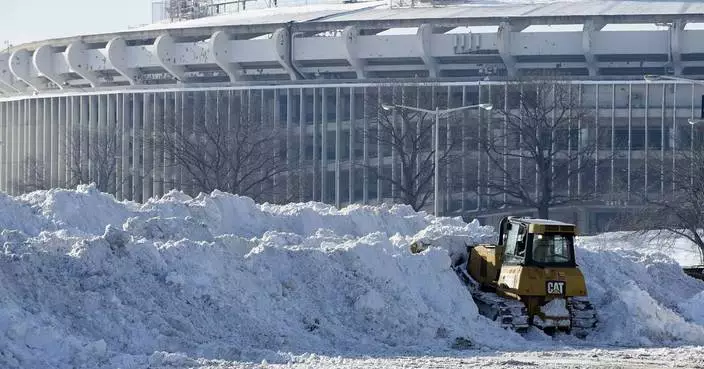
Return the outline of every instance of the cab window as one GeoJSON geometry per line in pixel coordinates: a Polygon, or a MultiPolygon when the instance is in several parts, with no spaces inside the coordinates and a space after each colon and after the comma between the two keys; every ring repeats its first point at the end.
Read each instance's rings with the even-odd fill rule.
{"type": "Polygon", "coordinates": [[[538,263],[547,263],[551,264],[560,263],[568,263],[572,261],[572,251],[573,247],[572,242],[572,237],[559,234],[535,234],[533,237],[533,241],[532,260],[538,263]]]}
{"type": "Polygon", "coordinates": [[[526,230],[525,226],[521,225],[513,224],[508,232],[505,244],[505,249],[504,253],[506,261],[511,262],[521,262],[525,255],[525,244],[526,230]]]}

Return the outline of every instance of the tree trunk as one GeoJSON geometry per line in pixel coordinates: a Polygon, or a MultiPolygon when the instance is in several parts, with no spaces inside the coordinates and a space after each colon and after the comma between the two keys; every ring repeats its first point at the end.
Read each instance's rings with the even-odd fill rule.
{"type": "Polygon", "coordinates": [[[548,219],[549,217],[549,205],[545,204],[539,204],[537,208],[538,212],[538,217],[542,219],[548,219]]]}
{"type": "Polygon", "coordinates": [[[698,233],[698,229],[693,229],[695,230],[690,230],[690,232],[693,232],[694,238],[696,242],[695,242],[699,252],[700,265],[704,265],[704,240],[700,237],[698,233]]]}

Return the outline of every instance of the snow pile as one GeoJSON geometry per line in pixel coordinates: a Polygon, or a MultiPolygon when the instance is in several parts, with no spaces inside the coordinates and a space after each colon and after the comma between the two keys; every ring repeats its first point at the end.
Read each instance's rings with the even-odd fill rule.
{"type": "Polygon", "coordinates": [[[692,298],[704,289],[704,283],[689,277],[684,274],[679,264],[662,254],[654,253],[643,254],[625,249],[614,251],[604,251],[599,245],[603,238],[596,241],[592,238],[583,238],[577,251],[577,261],[585,276],[590,297],[599,315],[599,329],[588,338],[592,341],[624,346],[646,346],[666,344],[704,344],[704,321],[692,321],[692,316],[679,304],[692,298]],[[593,247],[592,241],[598,246],[593,247]]]}
{"type": "Polygon", "coordinates": [[[684,302],[679,305],[679,307],[682,311],[684,316],[700,325],[704,325],[704,309],[701,307],[704,307],[704,291],[695,295],[688,299],[684,302]]]}
{"type": "MultiPolygon", "coordinates": [[[[192,198],[175,191],[145,204],[118,202],[89,185],[73,190],[40,191],[20,197],[0,197],[0,368],[131,368],[195,366],[201,360],[271,362],[296,361],[314,354],[353,356],[366,355],[455,355],[460,348],[524,349],[552,343],[531,342],[480,316],[468,293],[449,267],[453,259],[462,257],[466,245],[494,240],[493,228],[415,212],[407,206],[353,206],[340,210],[318,203],[278,205],[256,204],[250,199],[217,192],[192,198]],[[417,240],[433,245],[419,254],[412,254],[408,246],[417,240]]],[[[586,245],[577,252],[600,317],[600,327],[585,344],[655,345],[673,343],[704,343],[702,320],[690,315],[703,290],[702,283],[686,277],[674,262],[648,255],[593,251],[586,245]]]]}
{"type": "Polygon", "coordinates": [[[635,233],[631,232],[613,232],[595,236],[587,237],[589,248],[593,250],[600,250],[609,251],[622,250],[635,251],[642,254],[664,254],[671,258],[683,266],[690,266],[700,264],[700,253],[696,245],[688,239],[664,231],[660,232],[635,233]]]}
{"type": "Polygon", "coordinates": [[[489,234],[491,230],[456,219],[437,219],[404,206],[353,206],[341,211],[322,204],[256,205],[249,199],[216,192],[193,199],[176,192],[146,204],[120,203],[86,185],[75,191],[57,190],[39,192],[16,198],[4,198],[1,241],[5,250],[0,256],[0,368],[58,368],[141,367],[167,365],[188,366],[190,358],[285,361],[307,352],[334,354],[423,352],[427,350],[450,350],[458,336],[488,347],[516,347],[522,338],[478,316],[476,306],[449,267],[450,260],[444,248],[431,248],[421,255],[410,254],[407,242],[420,232],[435,228],[450,229],[466,234],[489,234]]]}

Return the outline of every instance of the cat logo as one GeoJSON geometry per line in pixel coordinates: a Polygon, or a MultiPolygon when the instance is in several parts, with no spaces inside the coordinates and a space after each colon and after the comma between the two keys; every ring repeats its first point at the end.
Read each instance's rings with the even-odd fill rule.
{"type": "Polygon", "coordinates": [[[565,291],[565,282],[563,281],[547,281],[546,286],[546,288],[547,294],[552,295],[564,295],[565,291]]]}

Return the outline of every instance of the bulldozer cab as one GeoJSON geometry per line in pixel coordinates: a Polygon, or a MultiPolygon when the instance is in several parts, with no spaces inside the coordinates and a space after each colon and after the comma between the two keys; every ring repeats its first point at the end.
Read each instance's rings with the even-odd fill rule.
{"type": "Polygon", "coordinates": [[[577,229],[574,225],[560,222],[538,219],[508,217],[503,219],[500,225],[499,244],[504,249],[503,262],[508,265],[516,265],[546,267],[576,267],[574,252],[574,237],[577,229]]]}

